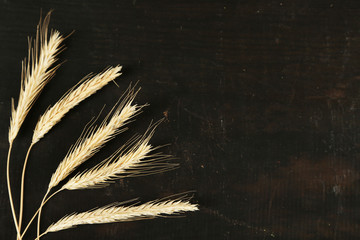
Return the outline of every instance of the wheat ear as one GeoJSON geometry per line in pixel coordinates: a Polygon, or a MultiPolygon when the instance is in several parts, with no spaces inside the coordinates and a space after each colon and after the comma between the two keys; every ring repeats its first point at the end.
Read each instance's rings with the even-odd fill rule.
{"type": "Polygon", "coordinates": [[[89,75],[82,80],[75,86],[71,89],[53,106],[46,111],[40,118],[35,128],[33,135],[32,142],[28,150],[23,166],[21,181],[20,207],[19,220],[19,226],[21,227],[22,218],[23,212],[23,207],[24,181],[26,168],[29,154],[34,144],[38,142],[52,127],[58,123],[65,114],[82,101],[93,94],[111,81],[112,81],[117,77],[121,75],[121,66],[117,66],[115,67],[111,67],[100,73],[92,77],[89,75]]]}
{"type": "Polygon", "coordinates": [[[115,67],[111,67],[103,72],[92,77],[86,77],[79,86],[76,87],[76,89],[72,89],[66,94],[53,106],[44,113],[40,118],[35,128],[32,140],[32,144],[34,144],[40,140],[54,125],[58,123],[65,114],[82,101],[93,94],[100,89],[116,78],[121,75],[121,66],[117,66],[115,67]]]}
{"type": "Polygon", "coordinates": [[[115,179],[130,176],[136,176],[152,174],[171,170],[177,167],[177,164],[172,164],[165,162],[171,157],[160,153],[150,154],[157,149],[149,144],[149,142],[154,133],[155,128],[160,122],[160,121],[153,126],[150,126],[147,132],[143,137],[135,137],[129,141],[134,143],[132,147],[125,147],[131,144],[127,144],[116,152],[113,155],[96,166],[86,171],[71,178],[67,183],[63,185],[62,189],[73,190],[79,189],[98,188],[106,186],[115,179]],[[130,148],[125,152],[122,148],[130,148]]]}
{"type": "Polygon", "coordinates": [[[130,221],[154,218],[163,216],[164,215],[170,215],[177,214],[189,211],[197,211],[198,209],[197,204],[192,204],[188,201],[180,200],[168,200],[166,201],[154,201],[136,206],[119,206],[115,204],[89,211],[80,213],[75,213],[64,217],[57,222],[49,226],[45,232],[41,235],[51,232],[55,232],[71,228],[79,225],[90,224],[101,224],[106,223],[130,221]]]}
{"type": "Polygon", "coordinates": [[[12,99],[12,109],[9,133],[9,142],[13,142],[18,133],[21,126],[33,104],[48,81],[54,76],[55,72],[60,65],[50,68],[57,60],[56,56],[63,48],[61,45],[64,39],[57,30],[51,30],[50,37],[48,37],[48,26],[50,19],[51,12],[49,12],[44,19],[44,21],[38,24],[37,31],[33,47],[29,38],[29,45],[28,58],[22,62],[22,69],[21,86],[17,108],[15,110],[14,102],[12,99]]]}
{"type": "Polygon", "coordinates": [[[97,152],[98,152],[103,145],[110,140],[117,134],[123,131],[122,127],[139,112],[142,107],[132,104],[137,92],[134,92],[134,89],[131,89],[120,105],[117,108],[108,121],[108,116],[98,128],[93,127],[89,128],[86,132],[70,150],[65,158],[59,165],[55,172],[52,176],[49,185],[49,189],[50,189],[56,186],[80,165],[91,157],[97,152]]]}
{"type": "Polygon", "coordinates": [[[56,56],[63,48],[61,45],[64,39],[57,30],[51,30],[49,38],[48,35],[48,26],[50,19],[51,11],[46,16],[43,21],[40,21],[37,27],[37,31],[35,40],[28,39],[29,48],[28,53],[28,58],[23,60],[22,64],[21,85],[17,107],[15,108],[14,100],[12,98],[12,108],[8,138],[9,142],[9,151],[7,161],[7,185],[11,209],[14,221],[19,238],[21,225],[17,223],[12,196],[9,172],[10,164],[10,156],[13,142],[19,132],[20,128],[32,106],[47,82],[51,79],[59,65],[51,68],[51,67],[57,60],[56,56]]]}

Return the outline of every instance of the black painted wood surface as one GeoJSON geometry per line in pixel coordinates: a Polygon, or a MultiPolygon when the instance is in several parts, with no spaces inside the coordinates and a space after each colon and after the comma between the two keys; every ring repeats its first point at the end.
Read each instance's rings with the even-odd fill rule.
{"type": "MultiPolygon", "coordinates": [[[[66,35],[76,30],[65,42],[67,48],[59,57],[64,63],[50,83],[46,87],[28,116],[15,142],[11,165],[11,171],[16,206],[18,202],[21,165],[31,138],[32,131],[38,118],[50,104],[54,104],[67,90],[90,72],[98,72],[110,65],[123,64],[124,73],[117,81],[119,88],[114,84],[109,85],[71,111],[32,151],[26,177],[25,221],[29,219],[40,202],[52,173],[81,132],[84,125],[106,105],[105,112],[109,110],[130,83],[138,81],[142,89],[136,101],[150,104],[125,133],[117,137],[80,169],[86,169],[109,155],[135,133],[143,133],[150,121],[165,117],[165,121],[157,131],[152,141],[154,145],[170,144],[161,151],[174,155],[182,166],[174,171],[156,175],[119,180],[105,189],[63,192],[50,201],[43,211],[42,229],[68,213],[87,210],[95,207],[139,197],[142,202],[195,189],[193,202],[200,204],[200,211],[181,218],[164,218],[125,223],[85,226],[47,235],[43,239],[300,239],[358,239],[360,235],[360,160],[360,1],[196,1],[54,1],[21,1],[3,0],[0,4],[0,137],[1,170],[0,179],[0,239],[16,239],[10,212],[5,179],[5,161],[8,145],[7,139],[11,97],[17,99],[20,85],[20,62],[27,53],[27,36],[34,36],[41,9],[45,12],[54,8],[50,26],[66,35]]],[[[24,239],[35,239],[34,227],[24,239]]]]}

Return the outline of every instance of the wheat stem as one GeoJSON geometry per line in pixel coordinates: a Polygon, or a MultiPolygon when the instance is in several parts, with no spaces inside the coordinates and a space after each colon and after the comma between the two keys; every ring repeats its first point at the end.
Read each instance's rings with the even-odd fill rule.
{"type": "Polygon", "coordinates": [[[37,229],[37,239],[41,238],[40,237],[40,224],[41,216],[42,208],[45,203],[46,198],[50,191],[50,189],[48,189],[42,200],[42,202],[41,202],[38,214],[37,229]]]}
{"type": "Polygon", "coordinates": [[[46,199],[42,205],[40,206],[32,217],[31,219],[24,230],[21,235],[21,238],[23,238],[23,237],[27,231],[31,224],[34,220],[38,214],[40,210],[40,208],[42,208],[50,199],[63,190],[64,189],[59,189],[47,198],[46,199]]]}
{"type": "Polygon", "coordinates": [[[21,182],[20,203],[19,220],[19,231],[21,231],[22,222],[23,214],[23,209],[24,193],[24,189],[25,173],[28,160],[30,152],[34,144],[31,144],[28,149],[24,162],[22,171],[21,182]]]}
{"type": "Polygon", "coordinates": [[[45,236],[43,235],[47,234],[47,232],[45,232],[43,233],[36,237],[38,238],[34,239],[37,240],[41,238],[39,237],[45,236]]]}
{"type": "Polygon", "coordinates": [[[18,236],[20,233],[17,220],[15,211],[13,201],[11,189],[10,176],[9,172],[10,166],[10,159],[13,142],[11,141],[10,141],[8,153],[7,160],[6,176],[7,182],[7,186],[9,198],[10,205],[12,213],[13,219],[16,229],[18,236]]]}

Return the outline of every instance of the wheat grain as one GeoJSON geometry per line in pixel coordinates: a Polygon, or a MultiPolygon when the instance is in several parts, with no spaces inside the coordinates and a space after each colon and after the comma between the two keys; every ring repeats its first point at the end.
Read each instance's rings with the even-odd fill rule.
{"type": "Polygon", "coordinates": [[[75,89],[72,89],[53,106],[44,113],[40,118],[35,128],[32,140],[32,144],[34,144],[40,140],[54,125],[58,123],[65,114],[71,109],[77,105],[82,101],[100,89],[113,80],[117,77],[121,75],[121,65],[114,68],[110,67],[105,71],[93,77],[89,78],[89,77],[80,85],[75,89]]]}
{"type": "Polygon", "coordinates": [[[198,208],[196,204],[192,204],[188,201],[176,200],[168,200],[166,201],[156,201],[150,202],[137,206],[122,206],[112,205],[85,212],[72,214],[61,219],[57,222],[49,226],[45,232],[46,233],[59,231],[74,227],[79,225],[90,224],[99,224],[106,223],[130,221],[160,217],[163,215],[168,215],[177,214],[189,211],[198,211],[198,208]]]}
{"type": "Polygon", "coordinates": [[[139,112],[142,106],[132,105],[135,96],[134,89],[132,89],[125,98],[112,115],[110,120],[107,121],[109,115],[98,128],[89,128],[87,132],[84,137],[80,137],[77,143],[70,150],[67,155],[64,159],[59,165],[55,172],[52,176],[49,185],[49,189],[54,187],[76,169],[80,165],[95,154],[104,144],[110,140],[117,134],[123,131],[122,127],[133,117],[139,112]]]}
{"type": "Polygon", "coordinates": [[[48,38],[48,26],[51,13],[48,13],[43,22],[40,22],[37,28],[37,33],[32,47],[32,40],[29,38],[29,45],[28,58],[22,62],[22,68],[21,85],[18,103],[16,110],[13,98],[12,100],[12,109],[10,123],[9,134],[8,138],[10,143],[12,143],[16,137],[22,124],[35,101],[45,85],[53,76],[56,70],[60,65],[50,68],[57,60],[56,56],[63,48],[61,45],[64,39],[57,30],[52,30],[48,38]]]}

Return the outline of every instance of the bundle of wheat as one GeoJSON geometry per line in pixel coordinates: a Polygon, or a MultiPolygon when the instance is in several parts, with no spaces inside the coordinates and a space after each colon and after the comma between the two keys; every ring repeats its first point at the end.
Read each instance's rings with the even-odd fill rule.
{"type": "Polygon", "coordinates": [[[175,199],[158,200],[139,205],[128,206],[117,203],[81,213],[74,213],[63,218],[49,226],[46,231],[40,234],[41,211],[45,204],[55,195],[64,190],[71,190],[95,188],[106,186],[115,179],[124,177],[146,175],[171,170],[178,166],[168,162],[171,157],[155,151],[160,147],[153,147],[149,142],[154,133],[155,128],[161,121],[151,125],[143,136],[136,136],[131,139],[108,158],[94,167],[71,178],[56,191],[49,196],[53,188],[57,186],[82,164],[89,159],[103,147],[107,142],[126,129],[125,125],[141,112],[145,105],[134,105],[134,100],[140,89],[130,86],[99,126],[90,125],[86,127],[76,143],[71,148],[52,176],[45,194],[39,208],[23,231],[22,226],[24,199],[24,183],[26,168],[30,152],[33,146],[45,136],[62,118],[68,112],[82,101],[121,75],[121,66],[111,67],[96,75],[88,75],[72,88],[40,117],[34,130],[33,136],[24,161],[21,179],[21,186],[19,216],[16,216],[12,195],[9,175],[11,150],[14,141],[28,113],[45,85],[53,76],[60,65],[53,66],[57,60],[57,56],[64,48],[61,44],[65,38],[58,31],[52,30],[48,34],[48,26],[51,13],[50,11],[38,25],[35,41],[29,40],[29,49],[28,58],[23,61],[22,70],[21,86],[18,103],[16,108],[13,100],[8,140],[9,140],[9,148],[7,160],[7,183],[10,205],[17,234],[17,239],[21,240],[34,219],[38,216],[37,233],[37,239],[50,232],[55,232],[84,224],[93,224],[139,220],[198,210],[197,204],[191,204],[185,196],[175,199]]]}

